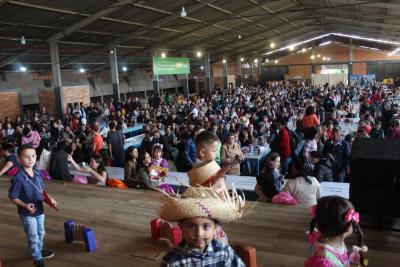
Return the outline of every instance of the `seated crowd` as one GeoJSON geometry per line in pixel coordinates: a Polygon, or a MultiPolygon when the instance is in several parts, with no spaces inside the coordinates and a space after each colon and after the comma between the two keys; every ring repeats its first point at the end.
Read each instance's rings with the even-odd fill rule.
{"type": "Polygon", "coordinates": [[[280,192],[288,192],[300,203],[314,205],[319,197],[319,183],[324,181],[343,182],[348,181],[350,173],[350,153],[354,138],[400,138],[400,109],[394,100],[399,96],[399,90],[376,82],[365,85],[334,85],[316,86],[278,82],[270,82],[265,88],[258,85],[241,86],[233,89],[218,89],[210,96],[199,96],[186,98],[181,95],[152,96],[145,102],[135,98],[128,98],[125,103],[113,100],[109,103],[91,103],[87,107],[77,104],[66,109],[63,121],[50,114],[44,107],[29,118],[16,117],[14,121],[8,116],[0,126],[1,156],[5,159],[0,175],[13,173],[13,168],[20,166],[14,154],[14,148],[27,143],[36,148],[39,160],[37,168],[48,171],[53,179],[80,182],[82,177],[70,174],[72,168],[84,174],[88,182],[106,186],[108,177],[107,166],[124,168],[124,182],[130,188],[158,188],[163,181],[154,178],[160,173],[154,173],[151,166],[186,172],[199,162],[199,142],[206,143],[205,153],[216,152],[216,162],[225,168],[227,174],[240,175],[257,175],[257,185],[255,190],[261,199],[270,200],[280,192]],[[247,151],[257,151],[257,147],[269,147],[270,151],[259,175],[245,162],[247,151]],[[144,136],[140,144],[124,149],[125,137],[123,131],[138,124],[143,125],[144,136]],[[341,126],[354,125],[355,132],[347,131],[341,126]],[[219,141],[207,143],[211,135],[216,136],[219,141]],[[202,131],[208,131],[207,137],[197,138],[202,131]]]}

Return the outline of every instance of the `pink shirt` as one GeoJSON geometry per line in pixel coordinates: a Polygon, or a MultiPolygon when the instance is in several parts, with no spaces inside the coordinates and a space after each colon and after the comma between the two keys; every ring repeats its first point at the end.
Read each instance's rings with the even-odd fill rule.
{"type": "Polygon", "coordinates": [[[30,135],[31,136],[23,136],[21,140],[22,145],[26,144],[30,144],[31,145],[35,148],[37,148],[38,147],[41,140],[41,138],[38,132],[36,131],[31,130],[30,135]]]}

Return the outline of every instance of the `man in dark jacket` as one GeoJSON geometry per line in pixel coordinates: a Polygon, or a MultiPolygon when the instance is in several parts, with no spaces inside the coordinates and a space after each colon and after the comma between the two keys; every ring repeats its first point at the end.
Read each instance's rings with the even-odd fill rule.
{"type": "Polygon", "coordinates": [[[348,142],[344,140],[342,140],[340,130],[337,128],[333,128],[333,138],[328,140],[325,144],[323,153],[326,154],[330,153],[334,156],[335,160],[334,173],[334,180],[337,182],[344,182],[345,177],[350,167],[350,146],[348,142]]]}
{"type": "Polygon", "coordinates": [[[329,154],[324,157],[322,157],[321,153],[317,151],[314,151],[310,153],[311,161],[313,163],[314,167],[313,172],[313,176],[320,182],[333,182],[333,171],[334,161],[333,156],[329,154]]]}
{"type": "Polygon", "coordinates": [[[64,141],[60,141],[62,142],[58,142],[57,147],[53,154],[52,154],[49,171],[50,176],[54,179],[62,180],[67,181],[71,181],[73,177],[74,176],[69,173],[68,166],[68,154],[65,149],[66,145],[64,141]]]}

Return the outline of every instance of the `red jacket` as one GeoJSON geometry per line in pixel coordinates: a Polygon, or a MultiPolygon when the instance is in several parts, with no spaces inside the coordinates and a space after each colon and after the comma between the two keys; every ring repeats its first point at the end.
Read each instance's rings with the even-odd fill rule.
{"type": "Polygon", "coordinates": [[[289,158],[291,154],[290,141],[290,137],[288,132],[286,128],[284,127],[280,129],[280,130],[277,138],[275,139],[274,144],[275,147],[278,148],[280,156],[284,159],[289,158]]]}

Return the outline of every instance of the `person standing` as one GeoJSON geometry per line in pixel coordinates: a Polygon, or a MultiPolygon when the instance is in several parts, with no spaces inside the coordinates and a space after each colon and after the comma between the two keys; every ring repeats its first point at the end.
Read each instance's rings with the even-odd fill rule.
{"type": "MultiPolygon", "coordinates": [[[[42,192],[45,187],[43,180],[39,172],[34,167],[36,163],[36,152],[34,147],[30,145],[24,145],[18,149],[18,157],[21,163],[22,167],[18,174],[14,177],[10,188],[8,197],[18,208],[18,212],[22,225],[27,236],[28,244],[29,249],[34,262],[34,267],[45,267],[43,259],[53,257],[55,252],[43,249],[45,230],[45,217],[44,213],[42,192]]],[[[50,196],[48,196],[52,205],[57,206],[57,202],[50,196]]]]}
{"type": "Polygon", "coordinates": [[[114,121],[111,121],[109,124],[110,131],[108,132],[107,141],[108,148],[110,156],[111,156],[112,166],[115,167],[124,167],[124,134],[120,131],[116,131],[116,125],[114,121]]]}
{"type": "Polygon", "coordinates": [[[235,141],[236,137],[234,132],[231,132],[228,141],[222,146],[221,153],[221,157],[222,165],[227,166],[228,171],[225,173],[235,175],[240,175],[240,164],[242,160],[243,162],[244,157],[239,144],[235,141]]]}

